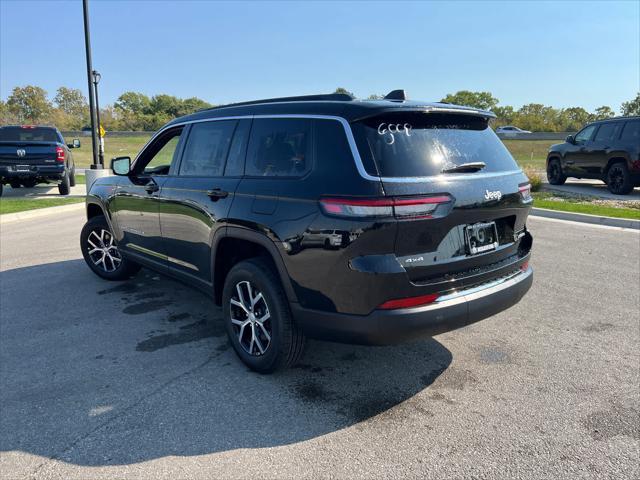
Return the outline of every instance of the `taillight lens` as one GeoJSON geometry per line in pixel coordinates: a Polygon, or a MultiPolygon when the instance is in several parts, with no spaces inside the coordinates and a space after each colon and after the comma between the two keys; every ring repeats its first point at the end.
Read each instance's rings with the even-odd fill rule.
{"type": "Polygon", "coordinates": [[[453,198],[448,195],[440,195],[425,197],[396,197],[369,199],[337,198],[324,198],[320,200],[320,204],[325,213],[336,216],[351,217],[394,217],[400,219],[425,219],[442,217],[448,214],[453,204],[453,198]]]}
{"type": "Polygon", "coordinates": [[[65,161],[65,152],[63,148],[59,146],[57,147],[56,148],[56,161],[62,163],[65,161]]]}
{"type": "Polygon", "coordinates": [[[378,307],[378,309],[390,310],[395,309],[409,308],[421,306],[433,303],[439,298],[439,294],[429,294],[421,296],[390,300],[385,302],[378,307]]]}
{"type": "Polygon", "coordinates": [[[528,183],[519,186],[519,192],[523,200],[523,201],[527,202],[532,200],[531,193],[531,185],[528,183]]]}

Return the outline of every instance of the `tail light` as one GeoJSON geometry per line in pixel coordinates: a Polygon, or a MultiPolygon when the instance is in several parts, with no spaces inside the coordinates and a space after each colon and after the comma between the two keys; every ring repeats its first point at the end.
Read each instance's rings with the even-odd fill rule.
{"type": "Polygon", "coordinates": [[[60,163],[64,163],[65,159],[65,152],[63,148],[59,146],[57,147],[56,148],[56,161],[60,163]]]}
{"type": "Polygon", "coordinates": [[[532,200],[531,193],[531,185],[528,183],[519,186],[519,192],[523,200],[523,201],[527,202],[532,200]]]}
{"type": "Polygon", "coordinates": [[[524,272],[526,272],[528,269],[529,265],[529,261],[527,260],[520,266],[520,270],[524,272]]]}
{"type": "Polygon", "coordinates": [[[378,309],[389,310],[396,309],[409,308],[421,306],[433,303],[439,298],[439,294],[428,294],[424,295],[415,297],[411,297],[400,299],[390,300],[385,302],[378,307],[378,309]]]}
{"type": "Polygon", "coordinates": [[[394,217],[398,219],[426,219],[442,217],[447,215],[453,206],[454,200],[450,195],[437,195],[439,196],[419,197],[410,198],[404,197],[397,197],[366,199],[342,198],[324,198],[320,200],[320,204],[325,213],[335,216],[360,218],[365,217],[394,217]]]}

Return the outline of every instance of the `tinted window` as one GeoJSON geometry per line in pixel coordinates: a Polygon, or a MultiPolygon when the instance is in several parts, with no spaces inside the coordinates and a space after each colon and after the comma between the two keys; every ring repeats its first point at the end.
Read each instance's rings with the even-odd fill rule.
{"type": "Polygon", "coordinates": [[[188,137],[180,167],[180,175],[201,176],[222,176],[233,133],[237,122],[233,121],[213,121],[193,124],[188,137]]]}
{"type": "Polygon", "coordinates": [[[303,176],[311,167],[311,159],[310,155],[311,143],[311,121],[307,119],[256,119],[253,123],[249,148],[247,156],[246,174],[254,176],[303,176]]]}
{"type": "Polygon", "coordinates": [[[0,141],[17,142],[41,141],[48,142],[59,142],[60,140],[55,129],[43,127],[22,127],[19,126],[15,127],[4,127],[0,128],[0,141]]]}
{"type": "Polygon", "coordinates": [[[481,171],[488,172],[509,171],[518,169],[517,165],[504,145],[489,126],[486,119],[471,116],[416,112],[404,113],[387,114],[366,120],[353,125],[353,130],[357,140],[359,150],[369,174],[387,177],[417,177],[439,175],[444,170],[464,163],[477,162],[484,162],[487,166],[481,171]],[[366,156],[372,157],[373,162],[366,162],[366,156]]]}
{"type": "Polygon", "coordinates": [[[640,120],[635,121],[627,121],[623,129],[621,139],[627,142],[631,142],[636,144],[640,143],[640,120]]]}
{"type": "Polygon", "coordinates": [[[168,175],[171,165],[175,158],[175,153],[177,149],[182,131],[182,127],[163,135],[145,150],[139,162],[136,162],[136,171],[142,168],[145,174],[168,175]]]}
{"type": "Polygon", "coordinates": [[[605,142],[610,141],[617,137],[619,123],[603,123],[599,128],[593,141],[600,142],[605,142]]]}
{"type": "Polygon", "coordinates": [[[240,120],[236,128],[230,149],[224,174],[227,176],[241,176],[244,172],[244,164],[247,148],[249,133],[251,125],[251,120],[240,120]]]}
{"type": "Polygon", "coordinates": [[[578,133],[575,137],[575,142],[579,144],[584,143],[590,140],[592,136],[594,131],[597,127],[596,125],[590,125],[578,133]]]}

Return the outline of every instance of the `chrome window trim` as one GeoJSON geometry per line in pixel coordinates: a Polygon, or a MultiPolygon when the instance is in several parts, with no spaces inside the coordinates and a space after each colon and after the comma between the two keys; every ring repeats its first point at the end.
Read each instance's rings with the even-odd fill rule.
{"type": "MultiPolygon", "coordinates": [[[[320,119],[337,121],[341,123],[345,132],[356,167],[361,177],[370,181],[394,183],[411,183],[444,182],[457,180],[487,178],[521,174],[521,169],[497,172],[445,175],[444,174],[424,177],[383,177],[370,175],[366,170],[360,156],[350,124],[345,118],[339,116],[325,115],[301,114],[265,114],[263,115],[253,115],[231,116],[193,120],[175,123],[166,126],[157,131],[143,147],[133,160],[132,165],[132,170],[137,160],[144,152],[147,148],[159,135],[172,128],[198,123],[207,122],[231,120],[275,118],[287,118],[320,119]]],[[[455,110],[459,113],[462,110],[455,110]]]]}

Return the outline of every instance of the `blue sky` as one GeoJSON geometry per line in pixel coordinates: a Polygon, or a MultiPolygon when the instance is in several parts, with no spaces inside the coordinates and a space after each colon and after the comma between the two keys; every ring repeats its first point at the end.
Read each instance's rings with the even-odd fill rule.
{"type": "MultiPolygon", "coordinates": [[[[94,67],[102,73],[101,104],[113,102],[121,92],[132,90],[149,94],[166,93],[182,97],[197,96],[215,104],[259,98],[328,92],[341,85],[361,96],[403,88],[415,99],[438,100],[448,93],[463,89],[491,91],[504,106],[538,102],[558,107],[583,106],[591,110],[606,103],[617,111],[621,103],[634,97],[640,88],[640,1],[613,2],[408,2],[287,2],[137,1],[92,0],[90,4],[94,67]]],[[[45,2],[0,0],[0,97],[6,99],[13,87],[31,84],[42,86],[53,96],[57,87],[62,85],[86,90],[81,1],[45,2]]]]}

